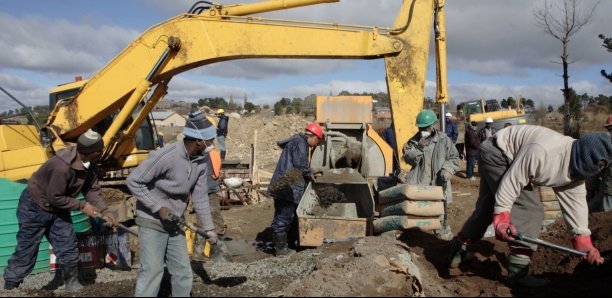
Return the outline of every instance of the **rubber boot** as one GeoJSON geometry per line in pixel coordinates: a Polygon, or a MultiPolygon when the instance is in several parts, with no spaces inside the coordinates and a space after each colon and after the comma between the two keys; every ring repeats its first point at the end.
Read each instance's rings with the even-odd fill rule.
{"type": "Polygon", "coordinates": [[[20,283],[18,282],[5,281],[4,285],[4,289],[7,290],[11,290],[15,289],[19,287],[20,283]]]}
{"type": "Polygon", "coordinates": [[[287,238],[287,234],[288,233],[284,232],[273,233],[273,240],[275,248],[275,255],[278,257],[283,256],[287,256],[291,255],[296,252],[288,248],[287,238]]]}
{"type": "Polygon", "coordinates": [[[461,241],[460,238],[463,238],[459,235],[454,237],[453,237],[450,243],[451,252],[450,253],[448,259],[449,268],[457,268],[462,262],[467,261],[473,258],[473,253],[469,250],[469,246],[467,241],[461,241]]]}
{"type": "Polygon", "coordinates": [[[516,254],[510,254],[508,258],[508,273],[507,284],[512,287],[515,286],[522,286],[532,288],[537,288],[547,286],[550,282],[549,280],[535,277],[529,273],[530,261],[530,257],[526,255],[516,254]]]}
{"type": "Polygon", "coordinates": [[[225,160],[226,152],[227,151],[220,151],[220,155],[222,160],[225,160]]]}
{"type": "Polygon", "coordinates": [[[70,267],[64,266],[60,266],[65,286],[65,291],[73,292],[81,290],[83,287],[79,281],[78,279],[79,275],[79,273],[78,266],[70,267]]]}

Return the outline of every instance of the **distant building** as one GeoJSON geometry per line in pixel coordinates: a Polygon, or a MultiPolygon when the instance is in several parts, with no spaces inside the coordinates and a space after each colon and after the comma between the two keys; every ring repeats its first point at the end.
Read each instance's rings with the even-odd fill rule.
{"type": "Polygon", "coordinates": [[[153,122],[154,122],[155,126],[160,127],[172,127],[176,126],[181,127],[185,126],[186,122],[185,118],[181,116],[177,113],[173,111],[168,111],[164,112],[151,112],[153,122]]]}
{"type": "Polygon", "coordinates": [[[374,109],[373,116],[378,120],[391,119],[391,113],[390,108],[386,107],[374,107],[374,109]]]}

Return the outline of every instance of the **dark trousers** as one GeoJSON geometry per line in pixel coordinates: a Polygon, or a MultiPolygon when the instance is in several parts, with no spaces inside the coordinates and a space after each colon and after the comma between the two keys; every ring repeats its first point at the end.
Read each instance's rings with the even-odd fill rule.
{"type": "MultiPolygon", "coordinates": [[[[481,144],[478,158],[480,177],[479,196],[473,213],[464,224],[461,230],[462,235],[471,241],[475,241],[482,238],[488,226],[492,223],[496,193],[502,178],[507,170],[510,166],[509,160],[504,156],[503,152],[492,143],[490,138],[481,144]]],[[[544,211],[539,198],[532,189],[526,188],[521,191],[512,208],[511,213],[511,222],[517,229],[520,232],[527,236],[537,238],[540,232],[544,216],[544,211]]],[[[533,251],[537,248],[537,245],[520,241],[510,243],[511,250],[523,250],[525,249],[533,251]]]]}
{"type": "Polygon", "coordinates": [[[271,227],[274,233],[289,232],[296,217],[295,213],[299,204],[297,204],[287,200],[281,199],[275,199],[274,204],[275,212],[273,221],[271,227]]]}
{"type": "Polygon", "coordinates": [[[468,155],[467,157],[466,174],[466,178],[472,178],[474,173],[474,169],[476,162],[477,156],[475,155],[468,155]]]}
{"type": "Polygon", "coordinates": [[[47,238],[52,245],[57,258],[57,262],[59,266],[74,267],[78,266],[79,258],[77,240],[73,228],[71,216],[69,210],[63,210],[56,213],[50,213],[39,207],[31,198],[26,188],[21,195],[17,211],[19,226],[16,249],[9,261],[4,273],[4,280],[19,283],[28,275],[33,271],[36,261],[39,247],[43,235],[47,238]]]}

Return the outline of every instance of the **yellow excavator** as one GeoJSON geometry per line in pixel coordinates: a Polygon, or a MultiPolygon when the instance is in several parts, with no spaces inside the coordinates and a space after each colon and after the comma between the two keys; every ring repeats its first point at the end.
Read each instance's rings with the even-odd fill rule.
{"type": "Polygon", "coordinates": [[[398,149],[416,132],[415,119],[423,104],[425,80],[431,36],[435,36],[438,86],[437,101],[442,104],[447,102],[444,0],[404,0],[393,26],[388,28],[264,18],[251,16],[261,13],[315,4],[338,2],[340,0],[271,0],[250,4],[218,4],[200,0],[188,11],[148,29],[91,78],[58,86],[51,91],[50,98],[51,113],[43,129],[26,125],[0,125],[0,176],[13,181],[27,179],[58,150],[75,142],[79,135],[92,128],[103,135],[105,149],[100,165],[102,169],[113,170],[134,167],[146,158],[150,150],[154,149],[153,132],[148,116],[153,108],[167,92],[168,85],[173,76],[194,68],[229,60],[259,58],[366,59],[384,59],[388,89],[396,132],[398,149]]]}

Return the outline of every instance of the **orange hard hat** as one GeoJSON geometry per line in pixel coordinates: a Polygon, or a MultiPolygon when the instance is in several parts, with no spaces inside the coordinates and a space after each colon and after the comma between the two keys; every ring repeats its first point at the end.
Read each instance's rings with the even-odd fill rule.
{"type": "Polygon", "coordinates": [[[319,139],[323,139],[323,128],[316,122],[312,122],[307,125],[305,130],[312,133],[312,134],[316,135],[319,139]]]}
{"type": "Polygon", "coordinates": [[[606,128],[610,126],[612,126],[612,115],[611,115],[609,116],[608,117],[608,118],[605,124],[604,123],[604,127],[606,127],[606,128]]]}

